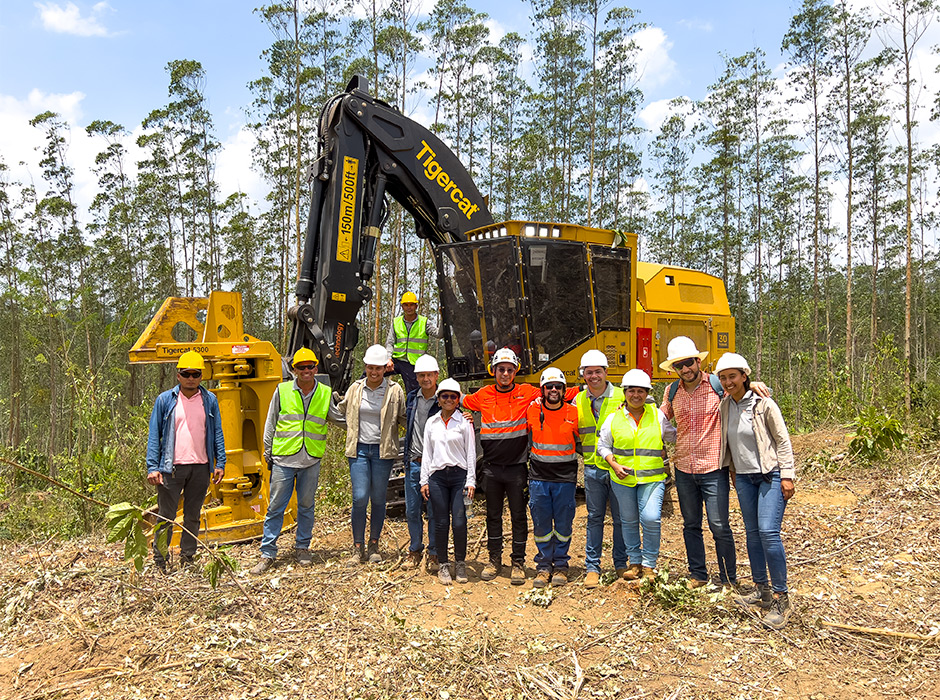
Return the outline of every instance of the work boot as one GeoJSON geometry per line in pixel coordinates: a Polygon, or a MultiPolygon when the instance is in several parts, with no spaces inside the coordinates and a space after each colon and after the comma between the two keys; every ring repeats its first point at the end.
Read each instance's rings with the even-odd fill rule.
{"type": "Polygon", "coordinates": [[[755,607],[766,610],[771,607],[773,600],[773,592],[771,586],[766,583],[758,583],[755,589],[746,595],[735,597],[735,601],[742,605],[755,607]]]}
{"type": "Polygon", "coordinates": [[[162,574],[166,575],[168,572],[168,562],[165,560],[154,560],[154,565],[162,574]]]}
{"type": "Polygon", "coordinates": [[[466,570],[466,565],[464,561],[457,561],[455,567],[455,578],[458,584],[464,584],[468,583],[468,578],[466,570]]]}
{"type": "Polygon", "coordinates": [[[446,585],[451,585],[453,581],[451,576],[449,563],[444,563],[440,565],[438,573],[438,577],[441,584],[446,585]]]}
{"type": "Polygon", "coordinates": [[[501,573],[501,562],[492,559],[486,564],[480,578],[484,581],[490,581],[495,579],[501,573]]]}
{"type": "Polygon", "coordinates": [[[642,574],[643,567],[639,564],[633,563],[628,566],[621,577],[623,580],[632,581],[639,579],[642,574]]]}
{"type": "Polygon", "coordinates": [[[562,586],[566,584],[568,580],[567,575],[567,569],[555,569],[552,576],[551,581],[552,586],[562,586]]]}
{"type": "Polygon", "coordinates": [[[412,570],[417,568],[420,564],[422,556],[422,550],[416,551],[409,551],[401,565],[402,570],[412,570]]]}
{"type": "Polygon", "coordinates": [[[768,612],[763,618],[763,623],[770,628],[775,630],[779,630],[784,628],[792,611],[787,592],[781,593],[773,593],[773,598],[768,612]]]}
{"type": "Polygon", "coordinates": [[[640,580],[650,582],[654,580],[656,576],[656,569],[644,566],[643,565],[640,580]]]}
{"type": "MultiPolygon", "coordinates": [[[[551,576],[549,570],[539,570],[533,582],[533,588],[544,588],[549,584],[551,576]]],[[[516,567],[514,565],[513,570],[513,577],[515,576],[515,571],[516,567]]],[[[513,578],[513,585],[515,583],[515,579],[513,578]]]]}
{"type": "Polygon", "coordinates": [[[360,543],[354,544],[354,545],[352,554],[347,561],[348,564],[353,565],[364,563],[366,560],[364,545],[360,543]]]}
{"type": "Polygon", "coordinates": [[[369,563],[377,564],[382,562],[382,558],[378,548],[378,541],[374,540],[370,540],[368,546],[367,555],[369,563]]]}
{"type": "Polygon", "coordinates": [[[521,564],[513,563],[511,571],[511,584],[516,586],[521,585],[525,582],[526,578],[525,572],[523,567],[521,564]]]}
{"type": "Polygon", "coordinates": [[[193,568],[194,564],[194,555],[180,555],[180,570],[193,568]]]}
{"type": "Polygon", "coordinates": [[[590,589],[594,589],[599,585],[600,581],[600,576],[599,572],[591,571],[587,571],[583,584],[585,588],[590,589]]]}
{"type": "Polygon", "coordinates": [[[298,566],[305,567],[312,565],[312,555],[308,549],[295,548],[294,553],[295,559],[298,565],[298,566]]]}
{"type": "Polygon", "coordinates": [[[272,567],[274,559],[266,556],[262,556],[258,563],[249,572],[254,575],[258,575],[262,574],[272,567]]]}
{"type": "Polygon", "coordinates": [[[688,578],[686,581],[686,587],[690,590],[694,590],[698,588],[704,587],[708,585],[708,581],[694,578],[688,578]]]}
{"type": "Polygon", "coordinates": [[[624,579],[626,573],[628,569],[626,568],[616,568],[615,571],[615,576],[616,580],[624,579]]]}
{"type": "Polygon", "coordinates": [[[427,557],[426,564],[428,573],[437,573],[440,566],[438,556],[429,554],[427,557]]]}

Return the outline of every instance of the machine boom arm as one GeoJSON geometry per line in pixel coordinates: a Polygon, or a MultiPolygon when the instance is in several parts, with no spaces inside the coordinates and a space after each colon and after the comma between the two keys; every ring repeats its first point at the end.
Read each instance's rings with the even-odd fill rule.
{"type": "Polygon", "coordinates": [[[357,317],[361,307],[372,298],[369,282],[373,274],[381,230],[387,216],[386,194],[396,199],[414,218],[418,235],[434,245],[465,240],[467,231],[494,223],[488,207],[465,168],[449,148],[428,130],[400,113],[397,109],[369,95],[365,80],[357,75],[345,90],[327,103],[320,117],[317,159],[312,170],[313,187],[302,262],[296,290],[297,304],[288,311],[292,324],[289,353],[306,346],[315,350],[321,360],[321,372],[329,375],[333,388],[341,392],[348,386],[353,351],[358,341],[357,317]]]}

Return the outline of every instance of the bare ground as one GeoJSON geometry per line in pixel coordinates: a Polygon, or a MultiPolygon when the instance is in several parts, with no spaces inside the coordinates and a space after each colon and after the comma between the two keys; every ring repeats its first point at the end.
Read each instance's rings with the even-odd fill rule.
{"type": "MultiPolygon", "coordinates": [[[[381,566],[347,566],[348,514],[320,518],[314,535],[315,565],[302,571],[285,556],[271,573],[257,578],[238,572],[248,597],[228,579],[212,590],[198,570],[161,575],[148,567],[140,576],[123,563],[120,548],[95,540],[3,544],[0,577],[0,698],[470,698],[797,698],[940,697],[940,450],[904,452],[878,468],[839,467],[844,437],[836,433],[817,433],[795,439],[805,467],[783,525],[795,614],[783,632],[769,631],[716,587],[681,597],[679,608],[664,607],[668,589],[614,583],[589,592],[580,585],[581,568],[573,569],[573,583],[553,590],[547,608],[526,599],[532,586],[512,587],[505,576],[490,584],[478,581],[483,562],[471,562],[471,583],[444,588],[429,574],[401,571],[397,545],[408,546],[404,522],[391,521],[384,546],[388,560],[381,566]]],[[[664,518],[662,563],[677,577],[685,571],[678,508],[664,518]]],[[[572,564],[583,564],[584,504],[576,517],[572,564]]],[[[748,575],[740,516],[732,512],[742,580],[748,575]]],[[[245,545],[231,550],[246,570],[257,560],[257,546],[245,545]]],[[[471,560],[483,526],[481,502],[470,522],[471,560]]],[[[289,551],[291,535],[280,542],[289,551]]]]}

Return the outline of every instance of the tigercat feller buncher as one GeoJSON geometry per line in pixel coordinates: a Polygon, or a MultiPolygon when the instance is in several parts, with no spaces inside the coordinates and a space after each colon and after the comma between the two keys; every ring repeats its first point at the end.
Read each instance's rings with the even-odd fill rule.
{"type": "MultiPolygon", "coordinates": [[[[565,223],[526,221],[494,222],[485,201],[460,161],[434,134],[368,93],[366,81],[358,76],[322,109],[319,126],[318,157],[311,170],[311,200],[295,303],[288,313],[291,324],[288,356],[301,347],[313,348],[320,359],[320,379],[342,393],[350,383],[354,352],[359,342],[357,314],[372,297],[370,282],[390,196],[413,216],[418,236],[428,241],[434,251],[448,375],[464,382],[488,381],[491,357],[499,347],[513,347],[522,362],[517,381],[535,383],[544,367],[559,366],[573,384],[578,381],[579,358],[587,349],[600,349],[608,357],[612,381],[634,366],[647,370],[654,379],[667,379],[660,367],[670,338],[686,334],[708,353],[709,364],[734,347],[734,324],[722,281],[703,272],[636,261],[636,236],[565,223]]],[[[259,536],[267,504],[269,471],[263,465],[261,440],[266,409],[283,370],[275,347],[243,333],[238,293],[213,292],[208,299],[169,299],[129,354],[132,362],[170,362],[190,348],[204,353],[210,369],[205,376],[217,381],[228,462],[223,484],[210,487],[202,524],[209,539],[219,541],[259,536]],[[169,332],[180,320],[196,330],[200,342],[175,341],[169,332]],[[205,324],[198,320],[201,311],[207,311],[205,324]]],[[[284,522],[291,525],[295,516],[293,501],[284,522]]]]}

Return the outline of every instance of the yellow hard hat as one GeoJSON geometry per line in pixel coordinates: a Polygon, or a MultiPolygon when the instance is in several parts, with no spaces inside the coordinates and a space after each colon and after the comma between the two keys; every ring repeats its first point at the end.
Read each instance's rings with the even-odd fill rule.
{"type": "Polygon", "coordinates": [[[418,300],[417,296],[412,292],[408,291],[402,295],[400,303],[403,304],[409,303],[413,303],[417,304],[418,300]]]}
{"type": "Polygon", "coordinates": [[[298,349],[293,356],[291,366],[295,366],[302,362],[311,362],[318,365],[318,359],[314,351],[303,346],[302,348],[298,349]]]}
{"type": "Polygon", "coordinates": [[[194,351],[188,351],[180,355],[176,368],[181,370],[186,369],[205,370],[205,363],[203,357],[198,353],[194,351]]]}

